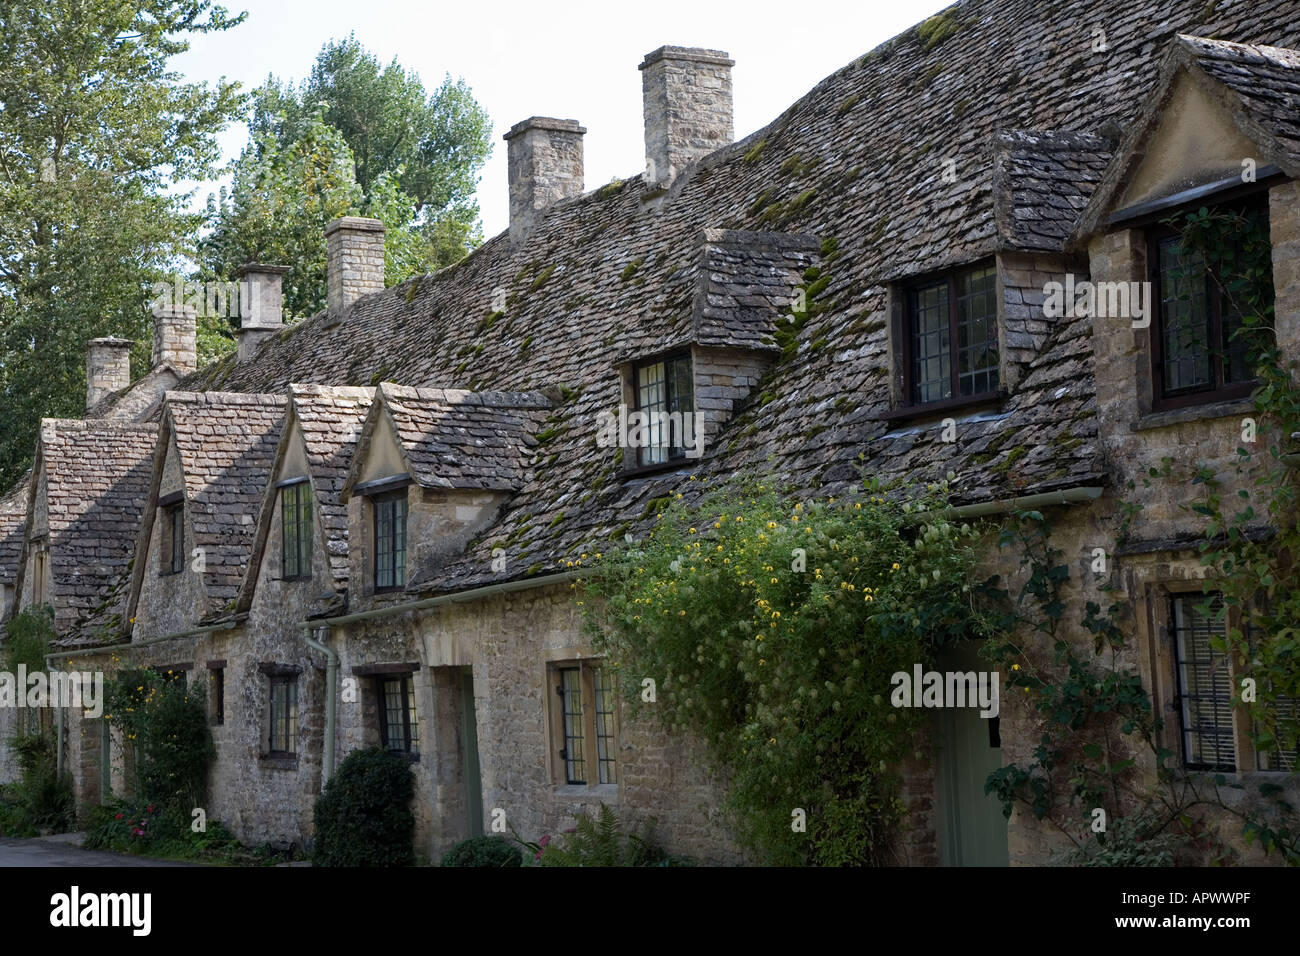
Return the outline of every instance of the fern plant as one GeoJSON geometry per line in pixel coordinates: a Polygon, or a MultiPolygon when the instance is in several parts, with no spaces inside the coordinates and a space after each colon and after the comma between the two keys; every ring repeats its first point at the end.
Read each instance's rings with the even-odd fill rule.
{"type": "Polygon", "coordinates": [[[652,823],[643,827],[641,832],[625,831],[617,812],[608,805],[602,804],[598,815],[594,817],[580,810],[575,816],[577,826],[554,841],[548,835],[536,842],[519,841],[532,852],[535,865],[554,867],[623,867],[692,865],[684,858],[670,856],[651,839],[652,823]]]}

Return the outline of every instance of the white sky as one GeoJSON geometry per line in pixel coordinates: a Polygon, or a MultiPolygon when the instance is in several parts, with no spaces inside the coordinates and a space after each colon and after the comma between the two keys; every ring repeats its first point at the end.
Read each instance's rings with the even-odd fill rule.
{"type": "MultiPolygon", "coordinates": [[[[904,2],[822,0],[806,5],[780,0],[630,3],[574,0],[546,3],[500,0],[454,3],[419,3],[408,0],[222,0],[231,11],[249,10],[248,21],[228,32],[194,38],[191,51],[172,60],[174,69],[188,80],[214,80],[224,75],[252,88],[270,73],[297,81],[306,77],[323,43],[352,33],[385,64],[393,58],[420,75],[428,89],[437,88],[445,72],[465,79],[493,121],[493,154],[482,171],[478,192],[485,237],[491,237],[508,225],[505,130],[532,114],[577,119],[589,130],[584,138],[586,190],[642,171],[644,160],[639,64],[646,53],[665,44],[723,49],[737,62],[733,70],[735,132],[738,140],[768,123],[823,78],[875,46],[948,5],[944,0],[908,0],[904,2]]],[[[236,123],[220,136],[226,159],[236,158],[246,142],[246,127],[236,123]]],[[[215,185],[203,185],[195,197],[200,206],[215,185]]]]}

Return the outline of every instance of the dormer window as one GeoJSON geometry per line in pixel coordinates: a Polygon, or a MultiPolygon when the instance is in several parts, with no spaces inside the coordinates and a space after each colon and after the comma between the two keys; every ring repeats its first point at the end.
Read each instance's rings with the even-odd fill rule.
{"type": "Polygon", "coordinates": [[[407,490],[403,489],[376,495],[372,499],[375,544],[374,579],[376,591],[396,590],[406,586],[406,550],[407,490]]]}
{"type": "Polygon", "coordinates": [[[284,486],[281,491],[282,561],[282,577],[286,580],[310,578],[312,569],[312,499],[310,482],[304,479],[284,486]]]}
{"type": "Polygon", "coordinates": [[[184,534],[184,505],[182,493],[177,492],[159,499],[161,519],[159,566],[161,575],[178,574],[184,570],[185,547],[184,534]]]}
{"type": "Polygon", "coordinates": [[[636,451],[636,466],[648,466],[677,460],[687,457],[687,446],[693,441],[695,428],[693,374],[690,354],[683,354],[636,364],[634,371],[634,388],[636,399],[636,411],[641,413],[642,441],[636,451]]]}
{"type": "Polygon", "coordinates": [[[902,355],[905,402],[911,406],[966,401],[995,396],[999,388],[999,347],[996,267],[990,262],[911,285],[906,291],[906,317],[902,355]]]}

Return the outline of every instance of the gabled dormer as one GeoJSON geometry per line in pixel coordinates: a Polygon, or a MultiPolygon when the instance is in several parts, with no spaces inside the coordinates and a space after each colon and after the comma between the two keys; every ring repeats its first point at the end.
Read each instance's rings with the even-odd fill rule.
{"type": "Polygon", "coordinates": [[[375,389],[294,384],[289,387],[289,402],[285,422],[260,506],[256,537],[236,608],[237,613],[248,613],[255,628],[263,613],[280,620],[286,612],[301,618],[341,605],[349,586],[349,543],[348,508],[341,495],[375,389]]]}
{"type": "Polygon", "coordinates": [[[349,507],[349,570],[353,601],[400,592],[418,584],[423,569],[438,566],[463,551],[469,540],[492,524],[504,504],[526,483],[536,435],[551,403],[539,394],[413,388],[385,383],[380,386],[363,428],[342,494],[349,507]]]}
{"type": "Polygon", "coordinates": [[[135,641],[162,636],[233,616],[236,598],[254,540],[257,513],[265,488],[284,415],[285,399],[282,395],[260,394],[168,392],[164,400],[148,498],[139,534],[128,609],[135,641]]]}
{"type": "MultiPolygon", "coordinates": [[[[1276,341],[1286,361],[1300,360],[1300,278],[1292,265],[1300,252],[1300,121],[1300,52],[1179,35],[1173,44],[1155,87],[1084,212],[1072,242],[1089,253],[1091,289],[1063,303],[1091,316],[1098,393],[1106,399],[1102,436],[1115,448],[1131,443],[1133,432],[1246,414],[1256,379],[1240,329],[1239,306],[1194,249],[1185,244],[1182,225],[1187,215],[1205,209],[1237,228],[1254,229],[1272,249],[1276,341]]],[[[1233,247],[1245,248],[1245,238],[1228,240],[1233,247]]],[[[1235,435],[1234,428],[1220,428],[1221,435],[1235,435]]],[[[1206,461],[1217,456],[1205,447],[1206,461]]]]}
{"type": "Polygon", "coordinates": [[[153,424],[45,419],[42,424],[28,491],[11,613],[46,603],[54,608],[56,628],[65,642],[109,642],[120,634],[134,542],[148,490],[150,457],[158,430],[153,424]]]}
{"type": "Polygon", "coordinates": [[[820,244],[813,236],[708,228],[698,235],[699,248],[689,309],[673,326],[631,336],[616,365],[620,386],[619,407],[602,411],[597,420],[597,446],[621,448],[621,470],[633,474],[683,466],[698,460],[782,353],[782,342],[790,340],[810,308],[809,291],[819,280],[820,244]]]}

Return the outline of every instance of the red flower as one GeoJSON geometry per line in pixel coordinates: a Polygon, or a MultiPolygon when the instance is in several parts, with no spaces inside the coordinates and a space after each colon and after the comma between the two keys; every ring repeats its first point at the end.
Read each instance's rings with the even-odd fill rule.
{"type": "Polygon", "coordinates": [[[121,813],[117,813],[115,817],[116,820],[121,820],[123,816],[123,814],[121,813]]]}
{"type": "Polygon", "coordinates": [[[146,812],[151,813],[155,812],[155,805],[151,804],[146,807],[146,812]]]}
{"type": "Polygon", "coordinates": [[[539,841],[539,847],[544,848],[548,845],[551,839],[550,835],[548,834],[541,837],[539,841]]]}

